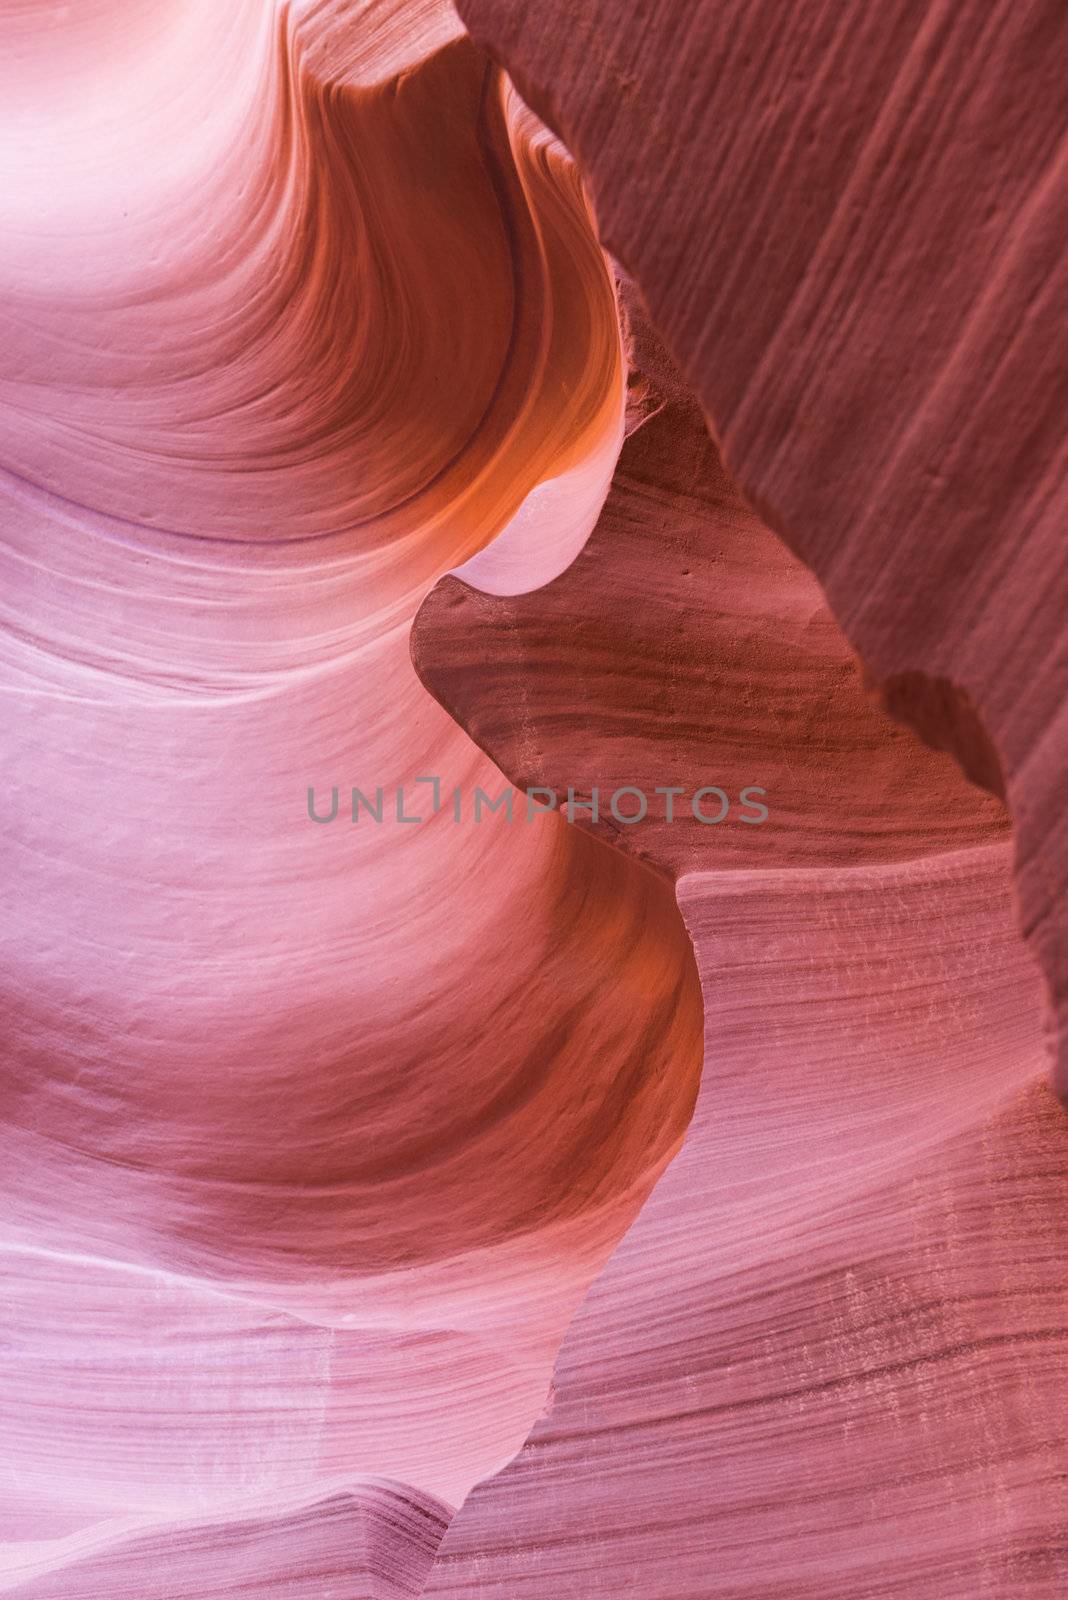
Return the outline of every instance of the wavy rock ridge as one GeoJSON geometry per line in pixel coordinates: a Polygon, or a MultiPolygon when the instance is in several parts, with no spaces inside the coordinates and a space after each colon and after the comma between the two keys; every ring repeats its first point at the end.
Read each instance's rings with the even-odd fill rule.
{"type": "Polygon", "coordinates": [[[417,683],[407,654],[407,624],[427,585],[519,514],[550,566],[564,564],[594,517],[620,436],[622,362],[613,290],[572,165],[442,8],[343,18],[334,9],[164,8],[143,37],[107,7],[85,24],[115,71],[112,94],[83,98],[105,66],[82,53],[82,18],[59,46],[16,10],[4,290],[8,334],[3,392],[5,826],[14,896],[4,931],[4,1375],[3,1582],[34,1593],[220,1591],[242,1566],[296,1595],[366,1545],[367,1591],[416,1593],[448,1507],[516,1451],[544,1403],[554,1353],[572,1311],[676,1147],[693,1105],[701,1012],[692,954],[665,889],[549,819],[528,826],[368,823],[315,827],[304,806],[307,787],[416,785],[420,773],[496,792],[501,778],[417,683]],[[69,98],[43,109],[35,98],[67,73],[69,98]],[[548,508],[530,493],[547,476],[560,486],[548,508]]]}
{"type": "Polygon", "coordinates": [[[1017,928],[1011,889],[1011,848],[1002,807],[878,710],[810,575],[739,499],[693,406],[640,321],[633,329],[633,423],[600,522],[575,565],[547,588],[508,600],[481,596],[451,577],[436,586],[417,617],[412,649],[425,681],[516,779],[608,794],[621,780],[719,784],[731,796],[756,775],[766,782],[770,817],[759,829],[646,819],[586,825],[671,877],[697,954],[706,1014],[701,1095],[684,1146],[570,1327],[556,1365],[554,1403],[510,1468],[474,1491],[449,1528],[427,1594],[710,1595],[1054,1596],[1068,1571],[1064,1541],[1065,1248],[1058,1218],[1065,1173],[1064,1118],[1046,1084],[1042,984],[1017,928]],[[543,730],[542,764],[531,770],[517,724],[543,730]]]}
{"type": "Polygon", "coordinates": [[[0,1588],[36,1600],[130,1597],[680,1596],[1053,1600],[1066,1582],[1064,1116],[1047,1088],[1042,977],[1060,1005],[1059,625],[1052,254],[1063,176],[1050,108],[1064,21],[1050,4],[867,11],[643,2],[625,22],[606,0],[538,12],[501,0],[305,0],[301,4],[95,1],[59,12],[6,0],[1,142],[0,647],[9,913],[2,925],[0,1588]],[[563,818],[433,810],[427,774],[447,793],[537,785],[586,800],[622,785],[764,789],[768,823],[563,818]],[[384,791],[381,823],[349,801],[384,791]]]}

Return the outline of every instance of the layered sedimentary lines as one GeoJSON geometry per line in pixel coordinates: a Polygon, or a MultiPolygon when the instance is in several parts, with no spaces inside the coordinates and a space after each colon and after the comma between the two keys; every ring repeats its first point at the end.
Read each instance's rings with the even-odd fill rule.
{"type": "Polygon", "coordinates": [[[28,1600],[100,1600],[101,1596],[182,1595],[232,1595],[241,1600],[259,1600],[266,1592],[290,1600],[321,1600],[322,1595],[339,1594],[350,1600],[411,1600],[419,1595],[448,1518],[447,1508],[400,1485],[370,1479],[311,1506],[288,1509],[269,1516],[195,1521],[178,1529],[167,1527],[122,1538],[71,1541],[69,1562],[59,1571],[49,1571],[18,1586],[18,1594],[28,1600]]]}
{"type": "MultiPolygon", "coordinates": [[[[659,406],[627,437],[598,527],[566,574],[538,591],[505,599],[480,593],[467,572],[442,579],[422,607],[413,632],[413,656],[425,682],[517,784],[548,787],[583,825],[593,826],[592,795],[599,791],[596,832],[674,874],[705,862],[711,849],[719,866],[855,862],[925,854],[981,842],[1006,832],[1004,807],[963,783],[956,763],[888,722],[866,687],[861,669],[808,572],[746,506],[729,481],[693,400],[660,394],[659,406]],[[700,785],[721,790],[733,803],[721,825],[695,817],[691,798],[700,785]],[[646,816],[630,825],[613,815],[609,797],[625,785],[649,800],[646,816]],[[759,790],[769,816],[760,825],[743,825],[737,799],[745,789],[759,790]]],[[[638,812],[640,801],[622,797],[616,811],[638,812]]],[[[714,819],[723,801],[707,800],[702,815],[714,819]]]]}
{"type": "Polygon", "coordinates": [[[556,1366],[554,1404],[511,1467],[470,1496],[443,1541],[426,1593],[679,1596],[1055,1596],[1068,1574],[1062,1405],[1068,1372],[1065,1249],[1057,1218],[1065,1177],[1064,1117],[1046,1083],[1042,983],[1015,921],[1005,812],[951,761],[884,717],[811,578],[741,501],[626,284],[632,371],[629,433],[600,522],[574,566],[538,593],[504,600],[446,578],[423,603],[412,641],[422,676],[509,772],[529,782],[531,744],[518,729],[538,730],[536,778],[583,792],[660,772],[681,785],[766,781],[769,819],[760,829],[649,816],[633,826],[587,825],[673,878],[700,970],[706,1016],[703,1083],[687,1141],[572,1323],[556,1366]]]}
{"type": "Polygon", "coordinates": [[[557,1366],[555,1404],[513,1466],[470,1498],[447,1534],[427,1593],[618,1595],[628,1582],[641,1595],[834,1596],[1057,1595],[1065,1573],[1062,1414],[1065,1360],[1062,1113],[1042,1079],[1042,1053],[1034,1017],[1038,982],[1011,928],[1003,850],[993,846],[904,865],[834,871],[693,873],[680,880],[680,902],[695,941],[706,996],[706,1061],[700,1101],[684,1147],[573,1323],[557,1366]]]}
{"type": "MultiPolygon", "coordinates": [[[[1059,327],[1068,283],[1062,242],[1068,213],[1064,102],[1058,91],[1068,54],[1068,14],[1058,0],[1009,0],[958,8],[903,0],[860,8],[766,0],[741,8],[722,0],[681,8],[668,0],[642,0],[621,28],[617,0],[589,0],[576,27],[567,0],[535,10],[514,0],[460,0],[458,10],[475,38],[492,50],[577,156],[591,190],[603,239],[633,275],[713,424],[733,478],[817,575],[846,634],[878,681],[890,680],[890,705],[987,783],[1000,768],[1017,820],[1017,869],[1022,919],[1052,991],[1059,1062],[1065,994],[1066,812],[1059,796],[1068,674],[1060,632],[1067,589],[1063,417],[1068,391],[1059,327]],[[933,689],[894,694],[900,674],[923,675],[933,689]]],[[[1068,1067],[1057,1065],[1057,1085],[1068,1094],[1068,1067]]]]}
{"type": "Polygon", "coordinates": [[[1066,1587],[1064,1117],[1048,1086],[1041,965],[1058,998],[1060,674],[1050,320],[1061,149],[1049,115],[1064,18],[1040,3],[969,10],[672,6],[463,0],[464,22],[437,0],[92,2],[60,13],[0,0],[9,49],[0,70],[0,657],[8,911],[0,928],[0,1396],[0,1588],[38,1600],[455,1596],[670,1600],[1052,1600],[1066,1587]],[[498,795],[506,780],[580,802],[575,815],[428,810],[431,792],[498,795]],[[609,808],[617,789],[657,798],[633,824],[609,808]],[[700,789],[730,797],[722,823],[688,804],[700,789]],[[736,803],[748,791],[767,814],[749,827],[736,803]]]}
{"type": "Polygon", "coordinates": [[[8,911],[3,930],[3,1368],[2,1582],[35,1593],[416,1593],[448,1509],[517,1450],[543,1404],[565,1323],[681,1139],[696,1093],[702,1014],[693,955],[667,888],[558,822],[315,827],[304,809],[309,784],[411,785],[422,775],[497,792],[501,775],[419,685],[407,654],[407,625],[428,584],[523,512],[522,534],[565,562],[595,517],[622,425],[622,364],[613,286],[572,163],[443,8],[255,8],[158,7],[151,25],[117,7],[58,23],[15,7],[4,181],[3,636],[8,911]],[[528,496],[546,478],[558,485],[549,508],[528,496]],[[396,1485],[367,1509],[367,1478],[396,1485]]]}

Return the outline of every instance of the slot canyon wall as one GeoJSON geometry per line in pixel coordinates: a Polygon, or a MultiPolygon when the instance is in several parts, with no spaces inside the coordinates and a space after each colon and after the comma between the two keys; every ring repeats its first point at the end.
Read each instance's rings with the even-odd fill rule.
{"type": "Polygon", "coordinates": [[[0,0],[0,651],[5,907],[0,929],[0,1590],[23,1600],[876,1600],[1053,1600],[1068,1588],[1068,1194],[1065,747],[1065,11],[1051,0],[985,4],[567,0],[86,0],[76,8],[0,0]]]}

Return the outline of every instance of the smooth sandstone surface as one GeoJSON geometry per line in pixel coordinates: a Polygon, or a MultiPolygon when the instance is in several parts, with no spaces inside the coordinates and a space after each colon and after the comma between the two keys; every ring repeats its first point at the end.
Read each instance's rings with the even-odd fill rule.
{"type": "Polygon", "coordinates": [[[1047,1082],[1064,991],[1063,649],[1063,118],[1064,15],[1056,5],[695,5],[417,0],[94,0],[64,9],[0,0],[0,680],[6,904],[0,932],[0,1589],[28,1600],[390,1600],[442,1593],[467,1599],[1052,1600],[1068,1587],[1066,1120],[1047,1082]],[[448,792],[536,785],[601,801],[599,816],[432,814],[428,773],[448,792]],[[721,786],[733,803],[722,825],[654,806],[633,826],[605,810],[616,786],[721,786]],[[385,792],[382,822],[350,809],[351,787],[385,792]],[[735,796],[763,789],[768,821],[746,826],[735,796]]]}
{"type": "Polygon", "coordinates": [[[1014,821],[1020,921],[1042,965],[1052,1000],[1057,1086],[1068,1095],[1064,1008],[1068,1001],[1068,816],[1061,791],[1068,677],[1062,629],[1068,585],[1066,461],[1063,424],[1068,379],[1059,332],[1068,286],[1064,249],[1068,194],[1062,78],[1068,51],[1068,16],[1057,0],[1004,0],[968,7],[898,0],[876,6],[723,0],[641,0],[624,11],[615,0],[527,7],[518,0],[459,0],[469,32],[504,63],[527,99],[573,150],[589,188],[602,240],[631,274],[705,409],[735,483],[814,572],[842,629],[886,694],[889,705],[986,782],[1006,785],[1014,821]]]}
{"type": "Polygon", "coordinates": [[[409,813],[430,812],[422,775],[497,794],[502,777],[416,680],[406,631],[427,585],[521,515],[547,575],[566,563],[596,517],[620,437],[624,388],[614,290],[573,164],[444,8],[258,8],[161,5],[141,30],[122,7],[57,18],[10,6],[4,164],[2,476],[4,826],[9,894],[3,928],[2,1258],[0,1584],[65,1595],[83,1592],[224,1593],[246,1543],[257,1582],[312,1583],[320,1535],[409,1591],[429,1549],[419,1517],[362,1507],[372,1478],[442,1517],[517,1450],[544,1404],[555,1353],[570,1316],[680,1142],[696,1094],[702,1013],[693,954],[667,888],[555,821],[401,824],[394,791],[407,784],[409,813]],[[383,822],[350,819],[349,785],[388,792],[383,822]],[[329,827],[308,817],[309,786],[323,815],[335,786],[345,797],[329,827]],[[548,506],[531,496],[546,478],[564,486],[548,506]]]}

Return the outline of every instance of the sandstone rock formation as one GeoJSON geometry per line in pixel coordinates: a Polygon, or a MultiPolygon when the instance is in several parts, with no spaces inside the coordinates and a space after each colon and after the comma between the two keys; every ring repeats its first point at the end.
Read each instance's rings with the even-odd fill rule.
{"type": "Polygon", "coordinates": [[[28,1600],[385,1600],[445,1594],[471,1599],[1054,1600],[1067,1583],[1065,1119],[1048,1082],[1064,1009],[1062,429],[1063,12],[1050,2],[867,7],[474,0],[95,0],[67,9],[1,0],[0,663],[6,909],[0,923],[0,1590],[28,1600]],[[650,799],[639,821],[611,808],[617,789],[650,799]]]}

